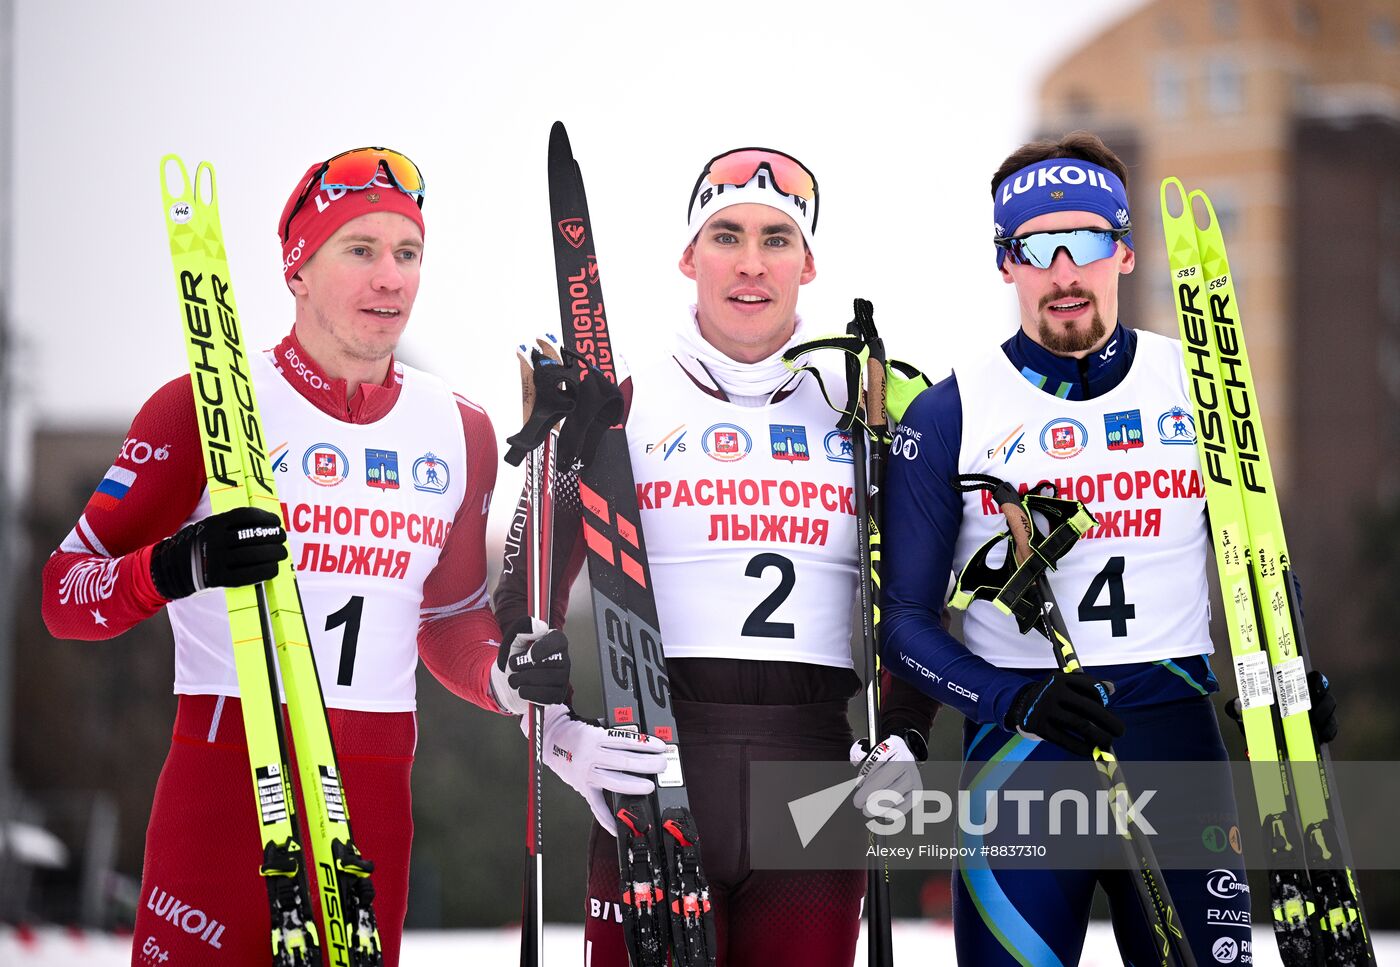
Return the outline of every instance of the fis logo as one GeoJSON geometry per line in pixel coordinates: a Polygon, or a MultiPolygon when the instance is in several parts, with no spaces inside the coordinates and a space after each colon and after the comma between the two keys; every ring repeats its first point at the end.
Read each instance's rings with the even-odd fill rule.
{"type": "Polygon", "coordinates": [[[777,460],[791,462],[805,462],[810,459],[805,426],[790,426],[770,424],[771,456],[777,460]]]}
{"type": "Polygon", "coordinates": [[[663,462],[669,459],[672,454],[677,452],[684,453],[687,449],[684,439],[686,434],[686,424],[681,424],[670,431],[657,442],[645,444],[644,453],[650,454],[657,452],[661,452],[663,462]]]}
{"type": "Polygon", "coordinates": [[[1131,450],[1144,446],[1142,423],[1139,409],[1108,414],[1104,416],[1107,445],[1108,450],[1131,450]]]}
{"type": "Polygon", "coordinates": [[[283,443],[276,446],[271,453],[268,461],[275,472],[283,472],[287,471],[286,457],[289,451],[289,444],[283,443]]]}
{"type": "Polygon", "coordinates": [[[1024,437],[1024,423],[1013,429],[999,444],[987,451],[987,459],[992,460],[1000,457],[1003,465],[1009,462],[1012,457],[1025,452],[1024,437]]]}
{"type": "Polygon", "coordinates": [[[365,449],[366,482],[369,487],[383,490],[399,490],[399,475],[397,455],[396,451],[365,449]]]}

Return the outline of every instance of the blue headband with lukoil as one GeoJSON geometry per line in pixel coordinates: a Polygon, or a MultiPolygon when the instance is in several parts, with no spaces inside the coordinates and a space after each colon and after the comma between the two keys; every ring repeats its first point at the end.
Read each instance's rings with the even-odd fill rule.
{"type": "MultiPolygon", "coordinates": [[[[1054,158],[1032,164],[1006,177],[996,188],[994,202],[994,236],[1000,238],[1015,235],[1021,225],[1042,214],[1057,211],[1083,211],[1103,216],[1114,228],[1127,228],[1131,223],[1126,190],[1121,180],[1113,172],[1087,161],[1074,158],[1054,158]]],[[[1006,253],[1004,248],[996,247],[997,267],[1001,266],[1006,253]]],[[[1129,249],[1134,247],[1130,233],[1122,239],[1129,249]]]]}

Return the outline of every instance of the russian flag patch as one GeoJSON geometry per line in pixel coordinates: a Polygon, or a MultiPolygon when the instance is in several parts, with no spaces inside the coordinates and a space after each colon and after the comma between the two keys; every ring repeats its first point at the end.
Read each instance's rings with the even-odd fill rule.
{"type": "Polygon", "coordinates": [[[95,490],[91,503],[100,509],[109,510],[115,507],[125,496],[137,478],[136,472],[113,465],[108,471],[95,490]]]}

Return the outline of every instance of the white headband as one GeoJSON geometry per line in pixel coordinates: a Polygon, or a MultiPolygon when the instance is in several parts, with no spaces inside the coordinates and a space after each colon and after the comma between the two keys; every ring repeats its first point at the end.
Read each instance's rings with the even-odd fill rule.
{"type": "Polygon", "coordinates": [[[734,205],[750,203],[768,206],[790,217],[798,226],[809,250],[813,249],[813,229],[812,220],[815,214],[815,204],[800,196],[784,194],[775,187],[771,173],[762,165],[752,178],[742,186],[714,184],[706,178],[701,184],[690,212],[685,245],[692,243],[707,220],[720,210],[734,205]]]}

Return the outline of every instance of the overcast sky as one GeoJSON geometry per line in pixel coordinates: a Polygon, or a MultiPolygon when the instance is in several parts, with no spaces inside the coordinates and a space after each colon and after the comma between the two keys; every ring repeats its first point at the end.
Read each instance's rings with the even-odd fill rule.
{"type": "Polygon", "coordinates": [[[928,2],[828,3],[683,4],[650,2],[534,3],[318,3],[17,0],[12,314],[22,341],[19,394],[43,425],[124,428],[151,390],[186,368],[158,188],[158,160],[167,151],[215,163],[233,282],[249,342],[270,347],[291,327],[292,301],[282,281],[275,222],[305,166],[351,147],[377,143],[401,149],[421,165],[427,186],[424,278],[402,350],[403,359],[432,370],[488,409],[502,438],[520,418],[514,345],[533,332],[558,329],[544,161],[550,124],[563,119],[585,176],[615,342],[633,360],[667,349],[694,291],[677,269],[688,194],[705,160],[727,148],[758,143],[793,153],[815,171],[822,193],[815,280],[803,292],[798,307],[814,334],[843,328],[854,296],[870,298],[891,351],[939,375],[969,349],[1004,338],[1014,326],[1014,302],[991,265],[989,176],[1004,156],[1031,132],[1034,90],[1056,60],[1140,4],[1140,0],[1060,0],[1053,5],[928,2]]]}

